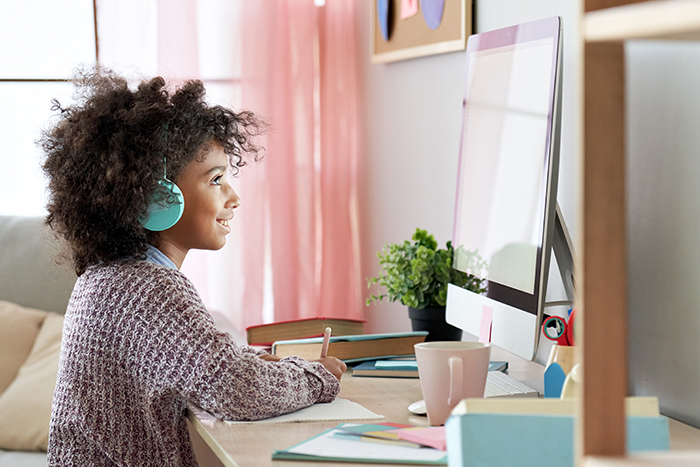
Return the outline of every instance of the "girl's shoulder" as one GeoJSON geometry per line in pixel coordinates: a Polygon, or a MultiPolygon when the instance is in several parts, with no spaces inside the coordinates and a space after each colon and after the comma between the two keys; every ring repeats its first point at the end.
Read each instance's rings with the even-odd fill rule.
{"type": "Polygon", "coordinates": [[[121,260],[92,266],[87,269],[79,279],[79,283],[83,282],[83,286],[114,289],[120,289],[125,292],[138,294],[157,295],[179,294],[190,295],[199,299],[195,287],[187,277],[179,271],[166,266],[143,260],[121,260]]]}
{"type": "Polygon", "coordinates": [[[174,316],[184,315],[198,320],[207,314],[205,306],[192,283],[178,270],[147,261],[128,260],[106,263],[89,267],[79,278],[74,289],[68,308],[80,315],[102,316],[119,321],[120,317],[148,316],[148,321],[179,319],[174,316]]]}
{"type": "Polygon", "coordinates": [[[173,278],[178,277],[186,278],[180,271],[148,260],[126,259],[112,261],[89,266],[83,275],[90,276],[88,275],[97,276],[105,274],[133,276],[137,277],[141,276],[150,278],[155,276],[162,277],[169,277],[173,278]]]}

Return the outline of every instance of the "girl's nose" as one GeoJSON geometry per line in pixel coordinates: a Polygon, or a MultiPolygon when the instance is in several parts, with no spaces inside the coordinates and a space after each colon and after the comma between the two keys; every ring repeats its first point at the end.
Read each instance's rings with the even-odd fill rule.
{"type": "Polygon", "coordinates": [[[240,198],[235,191],[229,184],[228,187],[228,191],[230,192],[226,194],[228,194],[226,205],[227,209],[229,207],[235,208],[234,209],[240,206],[241,202],[240,198]]]}

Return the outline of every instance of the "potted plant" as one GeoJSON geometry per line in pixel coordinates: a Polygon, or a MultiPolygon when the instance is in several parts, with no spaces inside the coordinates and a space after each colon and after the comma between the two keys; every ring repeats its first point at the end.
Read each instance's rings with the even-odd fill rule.
{"type": "MultiPolygon", "coordinates": [[[[402,243],[386,245],[378,254],[381,270],[377,277],[368,278],[368,286],[375,284],[385,288],[387,292],[376,295],[370,295],[366,305],[386,298],[390,301],[399,301],[408,307],[413,330],[428,330],[427,340],[461,340],[461,331],[445,322],[445,308],[447,296],[447,284],[450,283],[482,295],[486,291],[485,279],[452,268],[454,249],[449,240],[445,249],[439,249],[435,237],[418,227],[412,237],[413,243],[408,241],[402,243]]],[[[481,274],[486,268],[486,264],[476,252],[460,249],[460,262],[468,266],[467,270],[481,274]]]]}

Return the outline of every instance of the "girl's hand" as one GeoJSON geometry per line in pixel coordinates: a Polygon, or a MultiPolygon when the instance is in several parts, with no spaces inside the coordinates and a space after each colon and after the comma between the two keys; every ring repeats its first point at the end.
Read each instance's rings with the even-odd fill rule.
{"type": "Polygon", "coordinates": [[[266,353],[266,354],[259,355],[259,358],[266,361],[272,361],[276,362],[281,360],[282,359],[278,356],[266,353]]]}
{"type": "Polygon", "coordinates": [[[326,357],[314,361],[321,363],[328,371],[330,371],[340,382],[342,374],[347,370],[346,364],[340,360],[334,357],[326,357]]]}

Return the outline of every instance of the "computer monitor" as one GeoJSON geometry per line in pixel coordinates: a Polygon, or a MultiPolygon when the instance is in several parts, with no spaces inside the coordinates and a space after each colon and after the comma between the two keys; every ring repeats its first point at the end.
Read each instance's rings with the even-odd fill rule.
{"type": "Polygon", "coordinates": [[[544,306],[556,213],[561,102],[561,18],[553,17],[493,31],[472,35],[467,44],[467,69],[453,237],[455,251],[454,268],[486,278],[488,292],[484,297],[452,285],[448,287],[447,322],[527,359],[531,359],[536,355],[544,306]],[[476,252],[486,262],[487,270],[475,270],[470,252],[476,252]]]}

